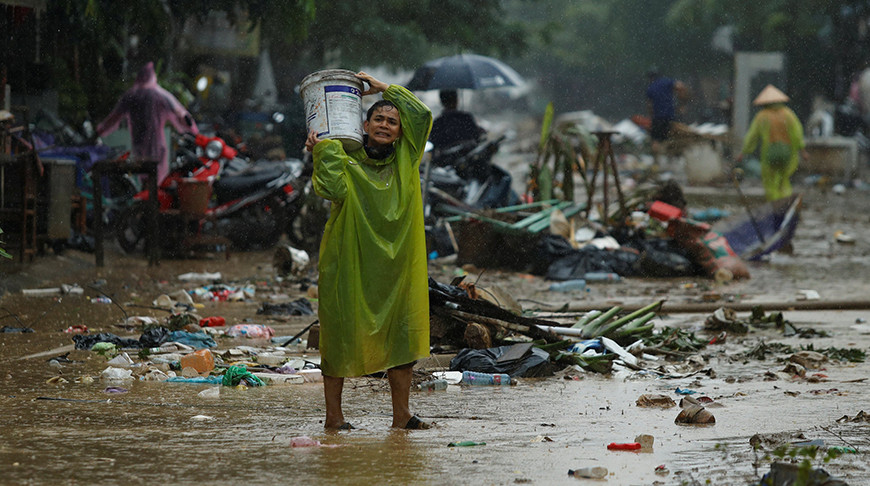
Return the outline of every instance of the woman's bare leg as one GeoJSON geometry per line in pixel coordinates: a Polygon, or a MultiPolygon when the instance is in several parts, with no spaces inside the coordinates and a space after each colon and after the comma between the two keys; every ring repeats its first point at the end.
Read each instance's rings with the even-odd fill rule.
{"type": "Polygon", "coordinates": [[[392,427],[404,428],[408,423],[412,416],[409,407],[410,388],[412,380],[414,362],[409,364],[387,369],[387,375],[391,390],[391,394],[393,415],[392,427]]]}
{"type": "Polygon", "coordinates": [[[342,394],[344,379],[343,377],[332,377],[323,375],[326,412],[326,419],[324,424],[325,428],[340,428],[345,422],[342,409],[342,394]]]}

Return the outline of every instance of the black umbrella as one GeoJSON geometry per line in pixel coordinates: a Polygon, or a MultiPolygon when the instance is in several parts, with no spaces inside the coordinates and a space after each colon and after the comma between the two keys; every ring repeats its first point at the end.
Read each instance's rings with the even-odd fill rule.
{"type": "Polygon", "coordinates": [[[522,86],[525,82],[517,72],[499,60],[489,57],[471,54],[460,54],[454,56],[439,58],[426,63],[416,71],[406,87],[411,90],[472,89],[522,86]]]}

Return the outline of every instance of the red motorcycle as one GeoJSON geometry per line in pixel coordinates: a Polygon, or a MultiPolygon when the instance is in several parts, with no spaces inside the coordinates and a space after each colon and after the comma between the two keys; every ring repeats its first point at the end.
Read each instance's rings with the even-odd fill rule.
{"type": "MultiPolygon", "coordinates": [[[[263,162],[253,163],[237,157],[238,152],[219,137],[185,134],[180,141],[175,166],[158,187],[159,221],[158,241],[164,253],[177,254],[190,248],[190,242],[207,240],[210,235],[213,241],[229,241],[234,249],[244,250],[269,248],[276,244],[283,233],[292,231],[294,220],[300,211],[303,168],[303,161],[263,162]]],[[[134,196],[134,203],[120,216],[115,235],[122,249],[129,254],[140,250],[145,240],[148,192],[144,190],[134,196]]]]}

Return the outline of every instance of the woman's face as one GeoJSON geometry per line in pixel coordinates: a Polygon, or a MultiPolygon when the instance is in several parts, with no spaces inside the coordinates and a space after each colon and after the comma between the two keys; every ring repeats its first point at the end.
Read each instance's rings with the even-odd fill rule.
{"type": "Polygon", "coordinates": [[[401,134],[400,115],[397,109],[391,106],[383,106],[375,110],[370,119],[364,122],[364,129],[369,137],[369,144],[373,146],[391,145],[401,134]]]}

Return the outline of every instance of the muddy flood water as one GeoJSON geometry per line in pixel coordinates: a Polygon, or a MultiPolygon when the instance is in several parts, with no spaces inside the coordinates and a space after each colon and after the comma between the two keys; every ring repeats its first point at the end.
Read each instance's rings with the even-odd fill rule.
{"type": "MultiPolygon", "coordinates": [[[[825,463],[820,453],[811,464],[854,485],[870,485],[870,422],[850,420],[870,410],[870,363],[829,360],[800,378],[781,373],[790,354],[772,351],[763,359],[745,354],[762,343],[787,345],[794,349],[870,349],[870,307],[845,310],[783,310],[784,317],[798,327],[825,331],[827,337],[786,337],[774,328],[730,336],[724,344],[709,345],[689,360],[641,360],[643,370],[598,374],[567,368],[548,378],[518,379],[516,385],[502,388],[453,385],[442,391],[411,393],[412,411],[436,426],[428,430],[407,431],[390,429],[389,389],[385,379],[366,377],[346,380],[344,399],[345,417],[357,428],[348,431],[324,432],[322,383],[310,383],[243,388],[204,384],[145,381],[108,382],[100,378],[108,359],[93,352],[74,349],[67,327],[85,324],[91,333],[104,332],[135,338],[139,333],[117,327],[128,316],[167,316],[151,304],[159,295],[196,287],[177,278],[187,272],[221,272],[224,281],[256,286],[256,297],[246,302],[205,302],[198,315],[225,317],[227,324],[266,323],[280,336],[293,336],[317,318],[313,315],[271,319],[255,314],[261,302],[277,293],[295,299],[306,294],[297,285],[276,282],[271,251],[239,253],[187,260],[167,260],[149,269],[144,259],[125,257],[110,244],[105,268],[94,268],[92,254],[74,251],[40,257],[32,265],[0,267],[6,292],[0,299],[1,326],[33,328],[33,333],[0,333],[0,484],[562,484],[669,485],[692,484],[754,484],[771,468],[768,453],[777,446],[815,440],[825,448],[846,447],[856,450],[825,463]],[[675,425],[679,408],[637,407],[641,394],[663,394],[679,402],[678,388],[711,398],[715,425],[675,425]],[[26,297],[19,290],[64,284],[81,284],[85,295],[26,297]],[[652,451],[608,451],[607,444],[633,442],[640,433],[654,436],[652,451]],[[602,465],[609,472],[604,479],[576,479],[567,470],[602,465]],[[320,442],[318,447],[291,447],[292,440],[305,436],[320,442]],[[102,292],[112,296],[122,307],[90,302],[102,292]],[[219,386],[219,396],[207,398],[199,392],[219,386]],[[757,435],[761,448],[754,450],[749,438],[757,435]],[[479,445],[450,447],[466,440],[479,445]],[[112,385],[127,392],[112,394],[112,385]]],[[[499,286],[521,301],[524,308],[552,311],[565,304],[606,307],[665,299],[680,303],[797,302],[801,290],[816,290],[820,301],[865,301],[870,293],[870,196],[857,190],[840,195],[804,187],[805,201],[792,255],[776,254],[769,261],[750,264],[751,280],[718,284],[705,278],[629,279],[617,284],[592,286],[588,292],[553,294],[546,279],[501,271],[457,268],[449,259],[431,261],[430,274],[441,283],[464,271],[482,287],[499,286]],[[839,230],[855,237],[855,244],[838,244],[832,235],[839,230]]],[[[663,314],[652,322],[705,334],[703,323],[710,313],[684,314],[663,314]]],[[[451,355],[436,355],[418,364],[415,383],[448,366],[451,355]]],[[[216,355],[240,346],[273,347],[267,339],[217,338],[216,355]]],[[[724,203],[690,194],[690,201],[740,210],[733,199],[724,203]]],[[[293,356],[317,362],[317,350],[292,347],[293,356]]]]}

